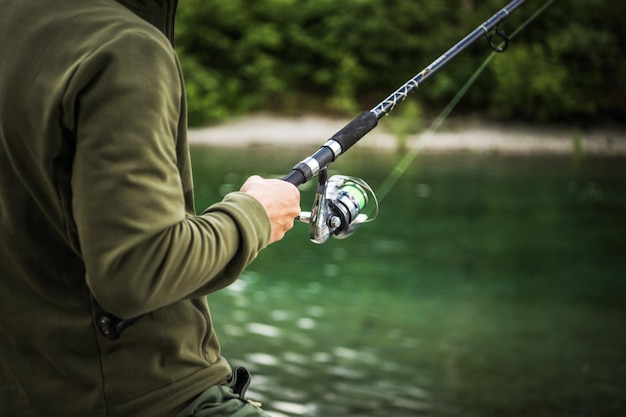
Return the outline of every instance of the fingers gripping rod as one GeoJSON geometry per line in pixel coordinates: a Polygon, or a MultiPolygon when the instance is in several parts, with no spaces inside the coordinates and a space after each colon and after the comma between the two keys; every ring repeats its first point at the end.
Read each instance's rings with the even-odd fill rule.
{"type": "Polygon", "coordinates": [[[507,43],[507,38],[497,27],[513,11],[523,4],[527,0],[514,0],[479,26],[460,41],[372,109],[359,115],[324,143],[320,149],[299,163],[282,179],[297,186],[309,181],[319,173],[321,168],[325,168],[375,127],[380,119],[391,111],[400,103],[416,90],[419,85],[427,80],[461,52],[483,35],[487,35],[490,46],[495,50],[501,52],[507,47],[497,48],[493,43],[491,31],[496,28],[496,35],[507,43]]]}

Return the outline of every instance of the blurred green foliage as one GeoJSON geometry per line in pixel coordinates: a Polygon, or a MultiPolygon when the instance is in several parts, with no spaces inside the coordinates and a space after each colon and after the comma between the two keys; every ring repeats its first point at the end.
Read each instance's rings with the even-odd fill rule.
{"type": "MultiPolygon", "coordinates": [[[[200,125],[257,109],[286,114],[311,112],[352,115],[372,107],[439,56],[481,23],[505,6],[508,1],[496,0],[419,1],[389,0],[268,0],[247,1],[185,0],[180,2],[177,23],[177,45],[187,82],[190,124],[200,125]]],[[[626,3],[606,0],[557,0],[512,40],[508,51],[496,57],[461,103],[457,112],[475,112],[495,118],[534,121],[566,121],[587,122],[621,120],[626,116],[626,61],[624,57],[626,3]]],[[[491,52],[486,43],[479,40],[433,77],[414,97],[426,112],[434,113],[448,102],[491,52]]],[[[528,1],[503,22],[502,28],[510,34],[545,1],[528,1]]]]}

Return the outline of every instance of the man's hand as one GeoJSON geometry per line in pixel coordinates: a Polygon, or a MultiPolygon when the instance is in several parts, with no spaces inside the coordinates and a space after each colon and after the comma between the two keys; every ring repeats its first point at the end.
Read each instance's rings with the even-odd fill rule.
{"type": "Polygon", "coordinates": [[[279,179],[265,179],[255,175],[247,179],[239,191],[247,193],[256,198],[264,207],[271,221],[271,231],[270,244],[283,238],[286,232],[293,227],[295,219],[300,213],[300,193],[297,187],[290,183],[279,179]]]}

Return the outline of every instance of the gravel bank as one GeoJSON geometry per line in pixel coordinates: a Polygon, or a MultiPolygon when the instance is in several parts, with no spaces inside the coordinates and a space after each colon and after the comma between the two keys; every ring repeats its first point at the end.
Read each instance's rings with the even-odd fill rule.
{"type": "MultiPolygon", "coordinates": [[[[491,123],[452,121],[446,128],[446,124],[437,132],[427,132],[407,137],[407,144],[419,147],[422,152],[456,152],[461,151],[515,153],[520,154],[553,153],[564,154],[575,152],[575,143],[579,144],[585,154],[606,155],[626,155],[626,127],[600,127],[583,130],[526,126],[491,123]]],[[[306,147],[315,149],[350,121],[349,119],[337,119],[312,116],[292,118],[278,117],[270,115],[252,115],[211,127],[190,130],[189,135],[190,142],[195,145],[203,145],[237,147],[246,147],[270,145],[306,147]]],[[[386,149],[394,149],[399,144],[383,119],[376,128],[359,141],[358,146],[363,146],[386,149]]]]}

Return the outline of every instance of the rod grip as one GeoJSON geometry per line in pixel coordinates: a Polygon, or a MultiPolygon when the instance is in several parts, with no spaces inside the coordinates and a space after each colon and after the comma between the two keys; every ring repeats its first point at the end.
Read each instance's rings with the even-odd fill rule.
{"type": "Polygon", "coordinates": [[[298,186],[305,183],[306,181],[306,177],[299,169],[295,168],[290,171],[291,172],[282,178],[282,179],[296,186],[298,186]]]}
{"type": "MultiPolygon", "coordinates": [[[[359,115],[331,137],[319,150],[307,159],[316,161],[317,165],[316,169],[325,167],[346,151],[376,126],[378,121],[377,115],[370,111],[366,111],[359,115]],[[338,143],[341,151],[336,154],[326,145],[332,141],[338,143]]],[[[310,166],[304,161],[296,165],[287,175],[282,178],[284,180],[298,186],[312,179],[317,172],[313,172],[310,166]]]]}
{"type": "Polygon", "coordinates": [[[346,151],[359,140],[375,127],[376,127],[378,120],[377,116],[372,111],[366,111],[355,118],[333,136],[329,140],[334,140],[340,144],[342,149],[342,153],[346,151]]]}

